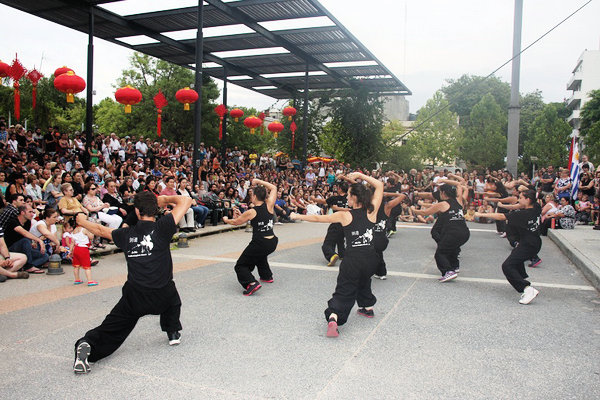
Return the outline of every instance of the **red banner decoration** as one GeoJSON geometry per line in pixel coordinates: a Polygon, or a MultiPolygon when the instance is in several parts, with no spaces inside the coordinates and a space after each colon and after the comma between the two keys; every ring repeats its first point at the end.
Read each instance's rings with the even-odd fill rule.
{"type": "Polygon", "coordinates": [[[295,141],[295,131],[297,130],[297,126],[294,120],[290,125],[290,129],[292,133],[291,150],[294,151],[295,141]]]}
{"type": "Polygon", "coordinates": [[[155,95],[153,99],[158,112],[157,121],[157,133],[158,137],[161,137],[161,133],[162,119],[161,115],[162,113],[162,108],[168,105],[168,102],[166,98],[159,88],[158,94],[155,95]]]}
{"type": "Polygon", "coordinates": [[[26,77],[32,82],[33,89],[32,90],[32,108],[35,109],[36,107],[37,90],[37,86],[39,81],[43,76],[41,73],[34,68],[33,70],[28,73],[26,77]]]}
{"type": "Polygon", "coordinates": [[[284,116],[287,116],[289,121],[291,121],[293,116],[296,115],[297,111],[294,107],[288,106],[289,107],[285,107],[282,112],[284,116]]]}
{"type": "Polygon", "coordinates": [[[226,107],[222,104],[219,104],[215,109],[215,111],[220,118],[219,127],[219,139],[221,142],[223,135],[223,119],[225,115],[226,115],[228,111],[226,107]]]}
{"type": "Polygon", "coordinates": [[[73,71],[69,71],[65,73],[54,77],[54,87],[61,92],[66,93],[66,99],[67,103],[74,103],[74,94],[82,91],[85,89],[86,85],[85,81],[80,77],[76,75],[73,71]]]}
{"type": "Polygon", "coordinates": [[[278,138],[278,133],[282,131],[284,129],[284,125],[280,122],[278,121],[274,121],[267,126],[267,129],[274,134],[274,138],[278,138]]]}
{"type": "Polygon", "coordinates": [[[125,105],[125,113],[131,113],[132,108],[131,106],[138,103],[142,100],[142,95],[139,90],[134,88],[128,85],[119,89],[115,92],[115,97],[116,101],[120,103],[125,105]]]}
{"type": "Polygon", "coordinates": [[[14,107],[16,121],[20,119],[20,89],[19,80],[26,74],[26,70],[19,61],[17,54],[10,68],[9,76],[13,79],[14,95],[14,107]]]}
{"type": "Polygon", "coordinates": [[[244,120],[244,125],[250,129],[250,133],[253,134],[255,133],[255,129],[259,127],[263,123],[261,119],[253,115],[248,117],[244,120]]]}
{"type": "Polygon", "coordinates": [[[238,108],[236,108],[230,111],[230,115],[233,119],[234,117],[235,122],[238,122],[240,117],[241,118],[244,114],[244,111],[238,108]]]}
{"type": "Polygon", "coordinates": [[[177,91],[175,97],[179,102],[184,104],[184,110],[189,112],[191,103],[195,103],[199,97],[198,93],[194,90],[187,87],[177,91]]]}
{"type": "Polygon", "coordinates": [[[264,133],[264,120],[266,116],[264,112],[261,112],[258,116],[261,120],[262,121],[261,125],[260,134],[263,135],[264,133]]]}

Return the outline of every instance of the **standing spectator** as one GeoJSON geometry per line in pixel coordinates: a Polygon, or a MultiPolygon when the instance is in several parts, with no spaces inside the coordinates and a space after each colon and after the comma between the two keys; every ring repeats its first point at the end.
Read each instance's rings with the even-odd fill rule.
{"type": "Polygon", "coordinates": [[[555,175],[553,166],[549,165],[546,170],[543,174],[541,180],[540,178],[542,194],[545,195],[552,193],[554,190],[554,184],[556,179],[556,175],[555,175]]]}

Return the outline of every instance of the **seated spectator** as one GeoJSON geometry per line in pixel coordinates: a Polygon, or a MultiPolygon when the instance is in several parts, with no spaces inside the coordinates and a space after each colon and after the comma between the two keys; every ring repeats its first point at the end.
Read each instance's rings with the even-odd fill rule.
{"type": "Polygon", "coordinates": [[[194,214],[194,218],[196,223],[196,228],[203,228],[207,217],[210,210],[206,206],[199,204],[197,200],[197,196],[193,196],[188,189],[188,180],[185,178],[180,178],[178,187],[177,194],[185,196],[192,197],[193,200],[191,208],[194,214]]]}
{"type": "Polygon", "coordinates": [[[63,195],[61,188],[62,182],[62,178],[59,176],[53,176],[49,178],[49,179],[43,194],[43,200],[46,201],[46,206],[53,208],[56,208],[63,195]]]}
{"type": "Polygon", "coordinates": [[[14,216],[7,222],[5,232],[5,241],[9,251],[22,253],[26,255],[27,259],[27,263],[25,266],[27,272],[35,274],[40,274],[45,273],[39,268],[48,262],[49,258],[45,251],[45,245],[42,239],[33,235],[28,231],[31,227],[31,222],[36,212],[28,205],[18,206],[18,214],[15,218],[14,216]]]}
{"type": "Polygon", "coordinates": [[[593,204],[589,200],[589,196],[580,192],[579,195],[582,199],[575,202],[576,220],[578,224],[587,224],[592,221],[591,214],[593,204]]]}
{"type": "MultiPolygon", "coordinates": [[[[185,216],[180,220],[179,225],[180,231],[185,232],[195,232],[195,227],[194,212],[190,207],[186,212],[185,216]]],[[[164,180],[166,187],[161,191],[160,195],[167,196],[177,196],[177,191],[175,187],[175,178],[172,176],[166,176],[164,180]]]]}
{"type": "Polygon", "coordinates": [[[567,198],[570,202],[572,183],[572,179],[570,178],[568,169],[565,168],[560,171],[560,178],[556,182],[554,192],[555,195],[558,199],[567,198]]]}
{"type": "Polygon", "coordinates": [[[543,223],[547,219],[552,217],[558,210],[558,204],[555,199],[554,195],[551,193],[545,195],[544,200],[545,203],[542,208],[541,215],[541,222],[543,223]]]}
{"type": "Polygon", "coordinates": [[[19,270],[27,263],[27,257],[25,254],[13,252],[9,252],[9,251],[4,239],[4,232],[2,228],[0,228],[0,276],[11,279],[27,279],[29,276],[28,272],[19,270]]]}
{"type": "Polygon", "coordinates": [[[13,218],[18,216],[18,207],[23,206],[25,203],[24,198],[25,196],[21,194],[17,194],[11,195],[9,194],[7,198],[7,204],[0,214],[0,228],[3,228],[6,232],[6,225],[9,220],[13,218]]]}
{"type": "Polygon", "coordinates": [[[73,196],[74,190],[70,183],[66,183],[61,185],[61,189],[63,196],[58,203],[57,207],[60,212],[65,218],[65,220],[69,220],[79,213],[82,212],[88,215],[89,211],[73,196]]]}
{"type": "MultiPolygon", "coordinates": [[[[477,212],[480,213],[493,213],[495,208],[491,206],[487,200],[483,200],[481,205],[477,208],[477,212]]],[[[493,220],[488,218],[482,217],[475,217],[474,220],[475,222],[484,223],[492,223],[495,221],[493,220]]]]}
{"type": "Polygon", "coordinates": [[[27,195],[31,197],[34,205],[34,207],[39,207],[43,208],[47,202],[43,200],[42,188],[39,185],[39,180],[36,174],[27,176],[27,179],[28,184],[26,186],[26,191],[27,195]]]}
{"type": "Polygon", "coordinates": [[[101,201],[99,197],[96,194],[98,190],[98,185],[93,182],[88,182],[83,189],[87,193],[83,199],[83,205],[89,212],[89,216],[105,224],[110,228],[115,229],[119,228],[123,222],[123,218],[118,214],[119,210],[118,207],[113,207],[108,203],[101,201]]]}
{"type": "Polygon", "coordinates": [[[127,204],[117,189],[117,184],[111,177],[105,181],[106,190],[107,191],[102,198],[103,202],[108,204],[112,208],[116,208],[116,215],[122,218],[123,222],[128,226],[134,226],[137,222],[137,216],[134,211],[132,204],[127,204]]]}
{"type": "Polygon", "coordinates": [[[38,238],[42,239],[45,245],[45,252],[49,256],[55,253],[61,254],[66,250],[62,247],[57,235],[57,230],[56,225],[59,215],[55,209],[50,208],[46,208],[42,215],[43,218],[38,221],[32,220],[29,232],[38,238]]]}
{"type": "Polygon", "coordinates": [[[547,217],[541,226],[541,234],[545,236],[548,230],[552,225],[552,220],[556,220],[554,228],[557,229],[573,229],[575,225],[575,218],[576,212],[574,208],[569,204],[569,198],[565,197],[562,197],[559,202],[560,203],[558,209],[552,214],[547,213],[547,217]]]}

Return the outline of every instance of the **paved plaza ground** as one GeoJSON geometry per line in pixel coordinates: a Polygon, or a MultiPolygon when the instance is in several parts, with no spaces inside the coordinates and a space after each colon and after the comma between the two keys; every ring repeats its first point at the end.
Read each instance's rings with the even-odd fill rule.
{"type": "Polygon", "coordinates": [[[87,330],[99,324],[119,298],[126,271],[123,253],[105,256],[92,272],[101,285],[95,288],[72,286],[72,269],[65,265],[65,276],[33,276],[28,280],[9,281],[0,285],[0,354],[3,376],[0,380],[0,397],[6,399],[462,399],[600,399],[600,295],[549,238],[543,238],[542,266],[528,271],[540,294],[530,306],[519,305],[518,294],[505,282],[500,266],[510,250],[509,244],[494,233],[492,225],[471,225],[471,239],[462,250],[460,278],[440,285],[433,255],[435,247],[427,226],[400,226],[385,254],[389,271],[388,281],[373,280],[373,290],[378,299],[375,318],[367,319],[353,312],[337,339],[326,338],[323,311],[335,285],[337,268],[327,268],[320,247],[327,225],[304,223],[275,226],[281,244],[271,259],[275,280],[250,297],[243,297],[232,266],[252,235],[241,230],[190,240],[190,248],[173,250],[176,283],[182,298],[182,345],[169,347],[155,315],[143,318],[121,348],[110,357],[93,365],[90,375],[75,376],[72,371],[73,343],[87,330]]]}

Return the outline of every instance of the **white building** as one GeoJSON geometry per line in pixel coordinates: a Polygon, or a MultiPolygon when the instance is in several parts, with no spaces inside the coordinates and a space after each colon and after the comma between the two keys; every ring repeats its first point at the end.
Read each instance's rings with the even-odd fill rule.
{"type": "Polygon", "coordinates": [[[567,118],[567,122],[575,129],[579,129],[581,120],[581,110],[585,104],[590,98],[589,93],[593,90],[600,89],[600,50],[592,50],[594,51],[585,50],[579,58],[573,71],[572,76],[567,85],[567,90],[572,90],[572,96],[567,99],[567,107],[572,111],[571,115],[567,118]]]}

